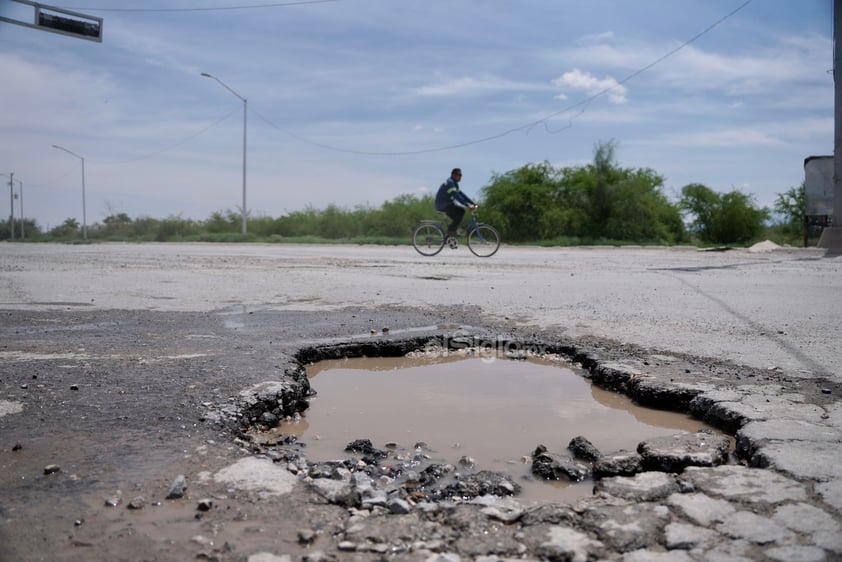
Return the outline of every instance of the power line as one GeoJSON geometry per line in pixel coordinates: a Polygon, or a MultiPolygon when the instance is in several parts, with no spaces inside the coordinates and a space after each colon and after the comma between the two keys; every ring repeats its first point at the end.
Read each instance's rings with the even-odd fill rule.
{"type": "MultiPolygon", "coordinates": [[[[454,144],[424,149],[401,151],[369,151],[346,148],[317,142],[280,127],[268,118],[256,111],[253,104],[249,110],[270,126],[298,141],[326,150],[350,154],[373,156],[401,156],[425,154],[446,151],[489,142],[520,131],[529,132],[537,126],[542,125],[549,134],[557,134],[571,128],[574,120],[580,117],[595,100],[621,86],[654,67],[704,36],[749,5],[754,0],[745,0],[742,4],[700,32],[652,62],[628,75],[614,84],[584,99],[529,123],[508,129],[489,136],[454,144]],[[548,122],[552,119],[577,109],[576,114],[570,117],[567,124],[555,130],[550,129],[548,122]]],[[[105,11],[148,11],[152,12],[225,10],[276,7],[342,1],[340,0],[305,0],[296,2],[210,8],[160,9],[101,9],[105,11]]],[[[207,127],[179,141],[151,153],[125,161],[101,163],[107,165],[124,164],[146,159],[181,145],[205,132],[231,116],[231,112],[207,127]]],[[[95,12],[98,8],[75,8],[95,12]]]]}
{"type": "MultiPolygon", "coordinates": [[[[94,159],[88,159],[88,161],[103,166],[121,165],[128,164],[147,159],[182,145],[197,137],[226,120],[234,113],[234,109],[221,118],[200,130],[182,139],[155,151],[131,159],[120,161],[98,161],[94,159]]],[[[55,183],[59,180],[69,175],[73,170],[69,171],[44,182],[32,184],[36,187],[44,187],[55,183]]]]}
{"type": "Polygon", "coordinates": [[[406,151],[367,151],[344,148],[316,142],[281,128],[265,117],[256,112],[258,116],[271,126],[299,141],[331,151],[361,155],[386,156],[400,156],[424,154],[451,150],[484,143],[504,137],[516,132],[524,131],[528,132],[535,127],[543,124],[549,133],[555,134],[572,127],[572,121],[581,116],[593,101],[628,82],[654,67],[704,36],[749,5],[754,0],[745,0],[742,4],[678,46],[650,63],[626,76],[625,78],[585,99],[531,122],[488,136],[460,143],[425,149],[406,151]],[[580,110],[571,118],[566,126],[554,131],[550,131],[547,123],[553,118],[578,108],[580,110]]]}
{"type": "Polygon", "coordinates": [[[172,12],[195,12],[218,11],[224,11],[271,8],[323,3],[332,2],[337,2],[342,0],[301,0],[299,1],[274,3],[250,5],[219,7],[193,8],[82,8],[74,7],[73,10],[80,10],[96,12],[121,12],[125,13],[132,12],[157,13],[172,12]]]}
{"type": "Polygon", "coordinates": [[[160,149],[138,157],[123,161],[106,162],[102,165],[118,165],[132,163],[152,157],[182,145],[204,133],[227,119],[234,113],[234,109],[231,112],[204,128],[192,134],[187,137],[173,143],[160,149]]]}

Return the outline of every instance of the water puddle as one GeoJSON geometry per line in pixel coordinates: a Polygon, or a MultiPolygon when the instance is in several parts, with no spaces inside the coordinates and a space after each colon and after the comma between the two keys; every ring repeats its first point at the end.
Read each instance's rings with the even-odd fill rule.
{"type": "Polygon", "coordinates": [[[298,437],[309,461],[326,461],[349,457],[344,447],[356,439],[370,439],[376,448],[390,447],[412,451],[419,442],[427,444],[424,450],[434,461],[459,465],[464,456],[474,460],[476,470],[490,470],[507,473],[524,488],[518,498],[526,500],[572,500],[592,494],[593,482],[572,483],[535,480],[530,473],[529,456],[540,443],[552,452],[567,454],[567,444],[575,436],[583,435],[605,454],[623,450],[634,451],[640,441],[654,437],[711,428],[687,415],[638,407],[627,397],[595,387],[564,361],[543,359],[515,360],[455,356],[443,357],[366,358],[320,361],[307,369],[313,387],[318,393],[300,420],[283,424],[274,431],[298,437]]]}

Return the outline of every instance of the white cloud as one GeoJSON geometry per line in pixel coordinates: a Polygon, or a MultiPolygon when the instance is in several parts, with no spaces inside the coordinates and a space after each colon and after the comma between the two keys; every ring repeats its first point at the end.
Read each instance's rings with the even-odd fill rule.
{"type": "Polygon", "coordinates": [[[420,96],[461,96],[493,93],[507,91],[533,91],[547,89],[546,86],[517,82],[501,78],[491,77],[478,78],[466,76],[420,87],[416,89],[415,93],[420,96]]]}
{"type": "Polygon", "coordinates": [[[581,91],[590,96],[605,94],[609,96],[610,101],[615,104],[623,104],[627,102],[627,89],[616,81],[613,77],[607,77],[600,79],[589,73],[583,72],[577,68],[570,71],[566,72],[551,82],[558,87],[581,91]]]}
{"type": "Polygon", "coordinates": [[[761,95],[778,96],[786,90],[786,85],[798,83],[799,89],[806,83],[823,83],[829,78],[826,72],[815,72],[822,67],[831,68],[832,42],[826,37],[809,35],[798,37],[782,35],[761,48],[753,47],[739,49],[703,48],[693,44],[683,46],[675,41],[655,43],[618,42],[615,36],[593,36],[578,46],[559,50],[553,57],[560,61],[587,61],[591,72],[586,74],[576,69],[570,80],[583,83],[594,82],[610,86],[609,77],[599,81],[593,75],[599,68],[619,75],[623,79],[642,69],[646,70],[633,78],[631,84],[657,84],[662,88],[686,92],[715,91],[730,95],[761,95]]]}
{"type": "MultiPolygon", "coordinates": [[[[769,193],[799,184],[804,156],[833,150],[832,40],[824,12],[810,3],[776,3],[777,8],[800,13],[783,24],[786,14],[762,9],[756,2],[703,39],[646,68],[722,15],[712,3],[676,0],[657,10],[642,10],[635,3],[613,3],[611,13],[594,9],[592,0],[465,3],[437,0],[393,6],[392,0],[369,0],[218,13],[108,13],[102,45],[10,25],[0,29],[0,75],[7,77],[0,91],[0,171],[13,172],[27,184],[27,208],[40,222],[52,224],[79,213],[79,163],[49,146],[60,144],[87,157],[88,221],[101,219],[103,206],[124,210],[132,216],[178,213],[197,218],[238,205],[241,178],[242,102],[198,72],[211,72],[248,99],[248,176],[250,209],[271,214],[305,205],[377,203],[404,193],[418,193],[421,185],[433,190],[455,165],[466,169],[465,188],[473,194],[492,176],[534,161],[589,162],[596,142],[616,138],[623,165],[649,167],[681,181],[702,181],[718,187],[745,182],[769,193]],[[405,152],[383,156],[364,152],[405,152]]],[[[144,7],[168,9],[173,2],[147,0],[144,7]]]]}
{"type": "Polygon", "coordinates": [[[615,33],[611,31],[603,32],[590,34],[580,37],[577,42],[583,44],[604,43],[614,39],[615,33]]]}
{"type": "Polygon", "coordinates": [[[719,148],[728,147],[769,147],[786,145],[785,141],[770,134],[761,131],[750,129],[724,129],[713,131],[704,131],[681,134],[669,135],[658,141],[675,146],[694,147],[715,147],[719,148]]]}
{"type": "Polygon", "coordinates": [[[767,148],[799,147],[815,138],[823,136],[832,138],[834,124],[832,116],[825,119],[808,118],[795,120],[789,119],[759,123],[749,127],[701,130],[697,127],[684,132],[658,136],[649,140],[635,141],[639,144],[667,144],[671,146],[727,148],[750,148],[754,147],[767,148]]]}

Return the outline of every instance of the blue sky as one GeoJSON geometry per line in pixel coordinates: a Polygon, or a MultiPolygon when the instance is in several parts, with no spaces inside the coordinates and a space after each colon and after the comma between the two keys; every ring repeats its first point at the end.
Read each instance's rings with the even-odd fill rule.
{"type": "MultiPolygon", "coordinates": [[[[90,225],[120,211],[132,216],[206,218],[216,211],[239,211],[242,199],[243,102],[203,72],[212,74],[248,101],[247,204],[250,214],[274,217],[307,207],[377,205],[401,195],[431,193],[456,165],[464,169],[463,189],[474,197],[494,176],[536,161],[562,166],[590,163],[596,143],[616,141],[616,159],[622,167],[652,169],[665,177],[665,193],[674,198],[687,183],[702,183],[720,193],[737,189],[753,195],[760,206],[772,206],[777,195],[802,182],[804,157],[833,151],[832,0],[563,0],[347,0],[287,3],[243,0],[73,0],[52,5],[104,18],[102,44],[0,22],[0,173],[14,173],[24,187],[24,214],[48,228],[71,216],[82,222],[81,160],[51,146],[57,144],[85,158],[86,221],[90,225]]],[[[31,21],[32,7],[0,0],[0,16],[31,21]]],[[[0,216],[9,217],[8,186],[0,192],[0,216]]]]}

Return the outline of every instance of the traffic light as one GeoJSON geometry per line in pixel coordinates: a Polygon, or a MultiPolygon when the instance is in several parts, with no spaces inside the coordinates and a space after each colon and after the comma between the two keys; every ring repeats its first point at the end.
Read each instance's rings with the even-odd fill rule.
{"type": "MultiPolygon", "coordinates": [[[[80,14],[73,14],[73,17],[66,17],[57,13],[51,13],[45,10],[45,7],[36,8],[38,17],[37,24],[38,28],[100,42],[102,41],[102,19],[89,16],[83,16],[80,14]]],[[[61,11],[62,14],[67,14],[67,11],[61,11]]]]}
{"type": "Polygon", "coordinates": [[[33,23],[26,22],[0,16],[0,20],[20,25],[102,43],[102,35],[103,19],[60,8],[49,6],[26,0],[11,0],[15,2],[34,7],[34,14],[33,23]]]}

